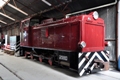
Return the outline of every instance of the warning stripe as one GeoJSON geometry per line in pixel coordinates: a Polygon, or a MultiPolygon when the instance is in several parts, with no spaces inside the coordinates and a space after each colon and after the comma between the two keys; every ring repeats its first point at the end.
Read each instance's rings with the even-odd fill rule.
{"type": "Polygon", "coordinates": [[[85,75],[85,69],[89,69],[88,68],[92,71],[93,70],[95,66],[93,65],[96,64],[92,61],[96,58],[104,62],[106,61],[109,62],[109,59],[106,55],[107,52],[108,54],[108,51],[100,51],[98,52],[94,52],[82,53],[82,54],[80,53],[78,58],[82,58],[83,59],[79,59],[78,67],[79,71],[79,74],[81,77],[84,73],[85,75]],[[89,57],[89,62],[88,60],[87,62],[85,57],[80,57],[82,56],[83,53],[84,55],[85,56],[89,57]]]}
{"type": "MultiPolygon", "coordinates": [[[[80,63],[79,64],[78,68],[80,68],[83,63],[85,62],[86,58],[84,57],[80,63]]],[[[88,52],[85,56],[89,56],[91,52],[88,52]]]]}
{"type": "Polygon", "coordinates": [[[82,76],[85,71],[86,67],[87,69],[88,67],[96,56],[101,60],[103,61],[103,60],[95,51],[95,54],[93,55],[85,66],[80,73],[80,76],[82,76]]]}
{"type": "Polygon", "coordinates": [[[82,55],[82,52],[81,54],[80,52],[78,57],[79,59],[82,55]]]}
{"type": "Polygon", "coordinates": [[[104,56],[107,61],[109,61],[109,59],[103,51],[101,51],[102,55],[104,56]]]}

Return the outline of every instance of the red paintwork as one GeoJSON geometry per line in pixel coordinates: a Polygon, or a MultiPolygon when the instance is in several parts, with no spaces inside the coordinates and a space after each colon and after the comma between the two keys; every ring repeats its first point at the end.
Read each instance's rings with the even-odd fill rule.
{"type": "Polygon", "coordinates": [[[66,19],[62,19],[62,20],[45,23],[38,25],[40,26],[35,26],[24,28],[24,31],[27,31],[28,34],[26,38],[27,41],[22,41],[22,45],[20,46],[25,46],[41,48],[55,49],[60,50],[77,51],[84,52],[93,51],[97,51],[104,50],[105,45],[104,44],[104,23],[103,19],[99,18],[96,20],[94,19],[92,15],[88,14],[90,15],[83,15],[71,17],[66,19]],[[84,41],[86,42],[86,46],[87,47],[83,48],[78,47],[78,43],[82,42],[80,41],[84,41]]]}

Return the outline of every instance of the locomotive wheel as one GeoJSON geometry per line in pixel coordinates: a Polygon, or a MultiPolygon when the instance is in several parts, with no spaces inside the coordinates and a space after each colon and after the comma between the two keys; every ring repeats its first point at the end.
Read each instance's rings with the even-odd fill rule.
{"type": "Polygon", "coordinates": [[[52,60],[49,59],[48,62],[51,67],[52,65],[52,60]]]}
{"type": "Polygon", "coordinates": [[[25,52],[25,58],[28,58],[28,56],[25,52]]]}
{"type": "Polygon", "coordinates": [[[30,58],[33,59],[34,59],[34,57],[31,53],[30,58]]]}
{"type": "Polygon", "coordinates": [[[39,57],[39,61],[42,62],[42,58],[39,57]]]}

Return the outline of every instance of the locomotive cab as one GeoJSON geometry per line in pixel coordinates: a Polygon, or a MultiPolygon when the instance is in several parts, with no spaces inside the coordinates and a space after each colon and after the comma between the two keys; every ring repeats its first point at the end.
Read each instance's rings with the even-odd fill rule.
{"type": "Polygon", "coordinates": [[[32,36],[31,38],[32,33],[31,29],[33,28],[31,27],[35,27],[41,23],[42,23],[43,20],[48,18],[46,17],[34,16],[36,17],[29,18],[22,21],[21,22],[21,39],[20,37],[21,41],[21,46],[25,46],[28,47],[32,46],[32,38],[31,40],[32,36]]]}
{"type": "Polygon", "coordinates": [[[29,36],[28,38],[29,29],[29,25],[30,19],[28,19],[30,18],[26,19],[22,21],[21,22],[21,26],[20,31],[21,29],[20,39],[20,43],[21,41],[20,45],[23,46],[28,46],[29,42],[29,36]]]}

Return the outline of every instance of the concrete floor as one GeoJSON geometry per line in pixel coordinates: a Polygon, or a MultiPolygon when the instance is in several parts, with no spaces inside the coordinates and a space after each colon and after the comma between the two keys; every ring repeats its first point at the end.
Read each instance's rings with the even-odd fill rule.
{"type": "Polygon", "coordinates": [[[49,66],[49,65],[45,63],[41,63],[37,61],[29,60],[31,59],[26,59],[23,57],[17,57],[6,54],[0,51],[0,77],[3,79],[0,79],[1,80],[120,80],[120,72],[114,71],[116,70],[103,71],[98,73],[85,76],[81,77],[78,76],[78,74],[72,71],[64,69],[54,66],[49,66]]]}

